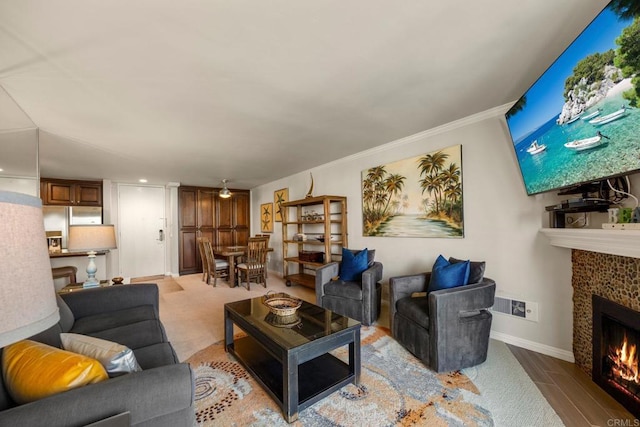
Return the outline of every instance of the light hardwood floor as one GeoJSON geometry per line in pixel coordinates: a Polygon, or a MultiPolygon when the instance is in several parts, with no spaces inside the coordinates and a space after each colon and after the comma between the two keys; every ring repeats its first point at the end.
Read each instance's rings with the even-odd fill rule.
{"type": "Polygon", "coordinates": [[[542,354],[508,344],[508,346],[514,355],[567,427],[573,427],[598,426],[607,427],[640,426],[640,422],[623,407],[592,381],[590,377],[574,364],[542,354]]]}

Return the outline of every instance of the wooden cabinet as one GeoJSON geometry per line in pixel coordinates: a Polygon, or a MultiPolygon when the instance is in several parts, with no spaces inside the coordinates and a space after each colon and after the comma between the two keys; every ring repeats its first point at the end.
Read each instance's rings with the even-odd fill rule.
{"type": "Polygon", "coordinates": [[[248,192],[242,193],[235,191],[232,197],[227,199],[219,198],[217,200],[218,213],[216,229],[216,244],[222,246],[246,245],[250,234],[250,226],[249,222],[250,212],[250,196],[248,192]]]}
{"type": "Polygon", "coordinates": [[[77,206],[93,206],[102,207],[102,199],[103,187],[101,181],[82,181],[42,178],[40,183],[41,187],[41,197],[44,205],[77,206]]]}
{"type": "Polygon", "coordinates": [[[197,245],[197,237],[207,237],[214,246],[221,245],[227,246],[238,245],[246,245],[249,236],[250,196],[249,191],[233,190],[232,198],[224,199],[218,197],[219,188],[199,187],[179,187],[179,271],[180,275],[202,272],[201,260],[197,245]]]}
{"type": "Polygon", "coordinates": [[[294,282],[315,289],[315,282],[314,269],[324,264],[341,258],[342,248],[348,246],[347,219],[347,201],[345,196],[319,196],[283,203],[282,237],[283,243],[283,276],[288,287],[294,282]],[[322,261],[315,259],[317,252],[323,252],[322,261]]]}

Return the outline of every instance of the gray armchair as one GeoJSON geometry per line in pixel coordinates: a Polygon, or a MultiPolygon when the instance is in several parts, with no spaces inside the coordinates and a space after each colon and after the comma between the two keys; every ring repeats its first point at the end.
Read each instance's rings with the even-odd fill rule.
{"type": "Polygon", "coordinates": [[[438,372],[453,371],[479,364],[486,361],[492,317],[487,309],[493,306],[496,286],[494,280],[484,277],[480,282],[463,286],[431,292],[427,295],[411,296],[415,293],[426,293],[429,284],[431,273],[418,274],[390,278],[390,316],[392,335],[397,341],[429,367],[438,372]]]}
{"type": "Polygon", "coordinates": [[[368,326],[375,322],[379,317],[381,301],[381,284],[383,265],[379,262],[373,262],[374,250],[369,250],[370,262],[370,267],[362,273],[362,280],[358,282],[354,281],[331,280],[339,275],[340,262],[331,262],[317,269],[315,281],[316,301],[318,305],[342,315],[355,319],[368,326]]]}

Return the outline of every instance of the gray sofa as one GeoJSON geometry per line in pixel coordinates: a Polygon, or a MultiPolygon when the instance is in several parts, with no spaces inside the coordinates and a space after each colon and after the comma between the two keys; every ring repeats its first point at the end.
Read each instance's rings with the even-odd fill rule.
{"type": "Polygon", "coordinates": [[[480,282],[448,289],[437,290],[423,296],[411,296],[415,293],[426,293],[432,273],[417,274],[390,278],[390,316],[392,336],[427,366],[438,372],[454,371],[479,364],[486,361],[492,317],[487,309],[493,306],[496,286],[494,280],[484,277],[480,282]]]}
{"type": "Polygon", "coordinates": [[[159,296],[157,284],[137,284],[131,285],[89,289],[61,295],[58,299],[61,319],[59,323],[30,339],[61,348],[60,332],[70,332],[88,335],[120,343],[132,349],[142,370],[47,397],[34,402],[18,405],[13,402],[4,385],[4,379],[0,384],[0,426],[66,426],[83,426],[130,411],[130,425],[135,426],[195,426],[194,392],[193,377],[189,364],[179,362],[159,319],[159,296]]]}

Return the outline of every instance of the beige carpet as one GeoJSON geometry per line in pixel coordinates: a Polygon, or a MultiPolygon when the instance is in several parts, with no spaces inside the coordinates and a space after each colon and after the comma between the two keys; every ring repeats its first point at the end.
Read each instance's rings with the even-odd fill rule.
{"type": "MultiPolygon", "coordinates": [[[[175,279],[168,278],[157,282],[160,288],[160,314],[168,335],[180,359],[185,361],[199,352],[224,339],[223,305],[227,302],[265,295],[266,291],[285,292],[310,302],[315,302],[315,291],[299,286],[286,287],[283,281],[273,273],[269,277],[267,290],[261,286],[252,286],[250,291],[242,287],[230,288],[226,282],[218,281],[218,287],[207,286],[202,280],[200,274],[182,276],[175,279]]],[[[491,339],[488,360],[482,365],[463,371],[480,390],[480,399],[486,401],[486,407],[491,413],[495,426],[562,426],[561,421],[504,343],[491,339]]],[[[383,307],[378,326],[388,327],[388,308],[386,302],[387,296],[383,294],[383,307]]]]}
{"type": "Polygon", "coordinates": [[[315,291],[301,286],[286,287],[283,281],[274,274],[270,274],[267,289],[260,285],[252,284],[249,292],[245,287],[230,288],[227,282],[219,279],[216,287],[206,285],[202,280],[202,274],[193,274],[157,281],[160,289],[160,314],[163,324],[180,360],[185,360],[194,353],[224,339],[223,307],[225,303],[264,295],[267,291],[285,292],[310,302],[315,302],[315,291]],[[177,285],[183,291],[164,291],[175,289],[177,285]]]}

